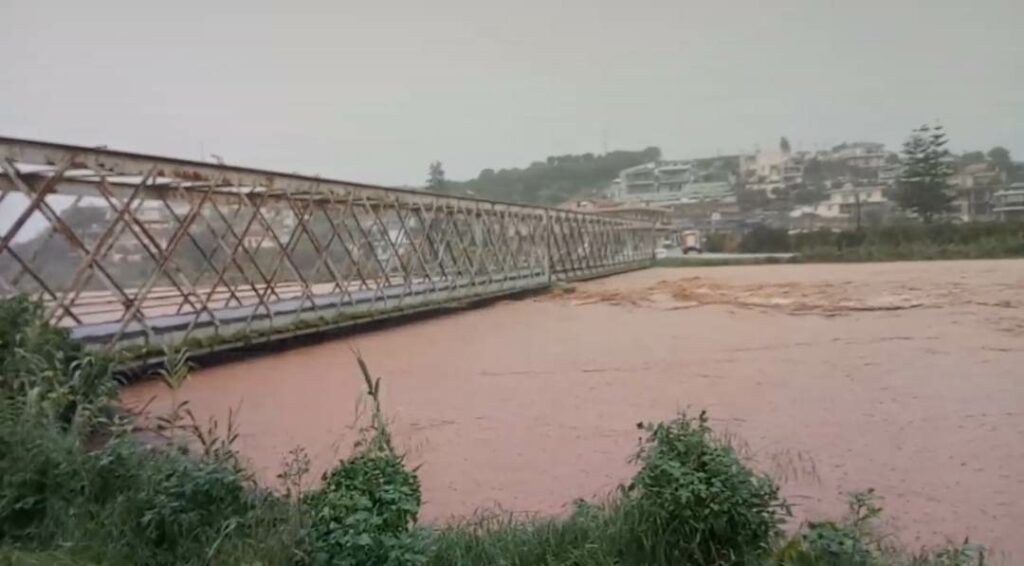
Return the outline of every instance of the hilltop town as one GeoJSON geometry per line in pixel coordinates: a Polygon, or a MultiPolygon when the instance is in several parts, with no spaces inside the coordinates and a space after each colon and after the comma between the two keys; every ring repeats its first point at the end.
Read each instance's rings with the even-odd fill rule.
{"type": "MultiPolygon", "coordinates": [[[[880,226],[913,216],[899,207],[894,196],[902,167],[900,154],[877,142],[845,142],[826,150],[812,151],[793,150],[784,137],[778,147],[749,154],[681,160],[658,159],[623,169],[606,188],[593,197],[572,199],[560,205],[565,208],[598,211],[615,215],[654,219],[683,228],[741,232],[753,225],[764,225],[795,232],[822,229],[840,230],[880,226]]],[[[1024,164],[1012,162],[1008,151],[998,146],[987,152],[970,152],[946,157],[953,173],[948,179],[952,201],[944,219],[956,222],[1011,220],[1024,217],[1024,164]]]]}

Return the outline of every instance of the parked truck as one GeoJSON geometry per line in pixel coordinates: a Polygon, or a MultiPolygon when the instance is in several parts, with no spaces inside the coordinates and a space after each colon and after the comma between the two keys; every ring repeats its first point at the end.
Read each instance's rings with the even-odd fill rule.
{"type": "Polygon", "coordinates": [[[680,247],[685,255],[692,252],[697,253],[703,253],[700,230],[685,230],[680,235],[680,247]]]}

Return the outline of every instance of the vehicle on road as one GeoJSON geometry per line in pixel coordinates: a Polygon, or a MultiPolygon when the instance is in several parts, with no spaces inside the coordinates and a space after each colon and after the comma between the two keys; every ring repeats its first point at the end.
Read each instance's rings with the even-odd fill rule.
{"type": "Polygon", "coordinates": [[[697,253],[703,253],[700,230],[686,230],[681,233],[680,242],[680,246],[684,254],[688,254],[692,252],[697,253]]]}

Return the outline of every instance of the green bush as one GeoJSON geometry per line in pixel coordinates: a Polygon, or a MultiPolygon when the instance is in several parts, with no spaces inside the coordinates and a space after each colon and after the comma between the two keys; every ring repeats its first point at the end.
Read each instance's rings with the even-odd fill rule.
{"type": "Polygon", "coordinates": [[[418,564],[424,560],[422,548],[412,531],[418,514],[421,501],[419,481],[415,474],[407,469],[399,458],[387,453],[363,453],[344,461],[327,474],[321,487],[307,496],[304,502],[311,512],[312,521],[308,535],[311,540],[314,564],[360,565],[365,564],[395,565],[418,564]]]}
{"type": "Polygon", "coordinates": [[[633,480],[610,501],[598,504],[578,502],[569,517],[516,519],[510,516],[486,516],[481,519],[440,529],[432,537],[430,564],[467,565],[504,564],[652,565],[689,564],[705,565],[764,564],[780,534],[780,522],[788,511],[774,483],[766,476],[756,474],[744,466],[730,446],[714,437],[703,413],[696,420],[683,416],[666,423],[642,426],[647,436],[635,459],[641,466],[633,480]]]}
{"type": "Polygon", "coordinates": [[[202,454],[190,454],[185,442],[149,447],[130,434],[131,423],[115,414],[117,388],[110,361],[92,355],[68,337],[67,333],[44,322],[42,306],[19,297],[0,302],[0,451],[0,559],[11,562],[126,564],[184,564],[235,563],[245,557],[259,560],[294,557],[298,546],[297,529],[288,530],[290,503],[256,487],[250,475],[242,470],[228,440],[218,439],[215,431],[205,431],[202,454]]]}
{"type": "Polygon", "coordinates": [[[791,251],[791,244],[789,235],[785,229],[773,228],[764,225],[760,225],[755,227],[743,235],[738,248],[741,253],[782,253],[791,251]]]}
{"type": "Polygon", "coordinates": [[[393,566],[419,564],[425,561],[420,533],[413,530],[421,503],[419,477],[405,466],[404,458],[394,450],[380,402],[380,381],[372,378],[364,361],[357,358],[365,380],[371,405],[370,421],[356,446],[356,453],[325,474],[320,488],[306,495],[303,501],[312,516],[307,538],[311,541],[313,564],[348,565],[375,564],[393,566]]]}
{"type": "Polygon", "coordinates": [[[129,436],[116,436],[99,449],[91,450],[73,436],[62,431],[57,423],[27,415],[8,401],[0,413],[0,546],[37,551],[63,549],[73,558],[107,564],[208,564],[214,559],[248,553],[268,556],[289,554],[282,545],[295,543],[280,540],[284,534],[285,503],[271,494],[256,489],[248,476],[218,460],[195,457],[177,450],[148,448],[129,436]]]}
{"type": "Polygon", "coordinates": [[[805,566],[824,565],[847,566],[882,566],[881,557],[880,539],[874,531],[873,520],[881,514],[881,508],[877,505],[873,491],[851,493],[849,501],[849,514],[845,519],[838,521],[810,521],[804,530],[776,553],[777,561],[783,566],[805,566]]]}
{"type": "Polygon", "coordinates": [[[882,509],[873,490],[850,493],[848,501],[848,514],[840,520],[820,521],[811,521],[796,535],[775,551],[773,563],[780,566],[983,566],[985,558],[985,548],[968,542],[914,555],[909,554],[891,542],[886,534],[876,525],[882,509]]]}
{"type": "Polygon", "coordinates": [[[769,554],[773,544],[781,533],[780,526],[789,509],[780,496],[778,488],[768,476],[756,473],[742,463],[730,445],[715,438],[707,424],[707,415],[703,411],[696,420],[682,416],[669,422],[643,426],[649,436],[636,457],[642,466],[625,490],[629,505],[637,520],[635,541],[654,562],[667,564],[684,563],[709,564],[755,564],[769,554]]]}
{"type": "Polygon", "coordinates": [[[833,232],[828,229],[790,235],[792,251],[799,253],[804,261],[878,261],[932,259],[960,259],[1018,257],[1024,256],[1024,223],[1003,222],[957,224],[949,223],[924,224],[904,223],[857,231],[833,232]]]}
{"type": "Polygon", "coordinates": [[[73,426],[84,431],[92,428],[95,421],[112,415],[118,385],[112,376],[112,363],[109,359],[85,352],[83,348],[69,337],[67,331],[48,324],[44,319],[42,306],[23,297],[0,300],[0,400],[16,400],[32,412],[49,415],[65,426],[73,426]]]}
{"type": "Polygon", "coordinates": [[[714,253],[733,253],[737,251],[740,240],[738,236],[731,232],[720,231],[709,233],[706,237],[704,244],[704,251],[714,253]]]}

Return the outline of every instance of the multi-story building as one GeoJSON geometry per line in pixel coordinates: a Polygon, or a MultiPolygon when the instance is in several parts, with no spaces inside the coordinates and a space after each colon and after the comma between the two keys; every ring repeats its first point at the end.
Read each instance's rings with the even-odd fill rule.
{"type": "Polygon", "coordinates": [[[611,194],[620,207],[623,215],[635,213],[650,214],[652,209],[669,216],[659,221],[674,231],[696,227],[703,230],[733,229],[738,222],[739,212],[736,196],[736,190],[742,159],[739,155],[688,160],[666,160],[649,163],[622,171],[613,186],[611,194]]]}
{"type": "Polygon", "coordinates": [[[671,225],[676,228],[729,229],[736,224],[739,212],[736,197],[736,188],[742,160],[739,155],[689,160],[656,161],[622,171],[612,190],[613,199],[625,206],[652,206],[669,211],[671,218],[671,225]]]}
{"type": "Polygon", "coordinates": [[[839,161],[849,166],[864,169],[878,169],[887,164],[893,154],[885,150],[884,144],[873,142],[847,142],[834,147],[828,152],[822,155],[823,158],[833,161],[839,161]]]}
{"type": "Polygon", "coordinates": [[[721,199],[734,194],[735,175],[727,170],[704,168],[697,161],[663,160],[633,167],[620,172],[618,181],[613,187],[613,198],[618,202],[672,204],[721,199]]]}
{"type": "Polygon", "coordinates": [[[782,195],[785,191],[797,188],[803,185],[804,165],[806,154],[793,152],[780,150],[759,150],[755,155],[744,157],[742,161],[744,178],[744,188],[749,191],[759,191],[764,193],[769,197],[777,197],[782,195]]]}
{"type": "Polygon", "coordinates": [[[671,208],[679,224],[687,228],[693,228],[705,231],[738,231],[743,224],[744,220],[735,196],[728,196],[715,200],[705,200],[674,204],[671,208]]]}
{"type": "Polygon", "coordinates": [[[819,187],[839,188],[850,182],[860,185],[877,183],[894,186],[900,171],[898,154],[885,150],[884,144],[872,142],[849,142],[835,146],[829,150],[816,152],[810,160],[807,176],[809,184],[819,187]]]}
{"type": "Polygon", "coordinates": [[[883,185],[857,186],[848,183],[844,187],[828,192],[828,199],[813,205],[794,208],[790,213],[790,228],[796,230],[811,230],[820,228],[845,229],[867,224],[879,224],[892,212],[895,206],[886,196],[887,187],[883,185]]]}
{"type": "Polygon", "coordinates": [[[948,179],[950,184],[958,188],[969,188],[999,186],[1005,182],[1005,175],[996,165],[988,161],[983,162],[972,163],[962,167],[948,179]]]}
{"type": "Polygon", "coordinates": [[[1001,189],[1005,187],[1006,174],[991,162],[979,162],[965,165],[948,179],[954,195],[952,206],[953,215],[965,222],[981,220],[991,220],[994,216],[993,205],[994,195],[1001,189]]]}
{"type": "Polygon", "coordinates": [[[992,211],[1000,220],[1024,220],[1024,182],[1018,182],[1010,185],[1007,189],[996,192],[993,196],[993,206],[992,211]]]}

